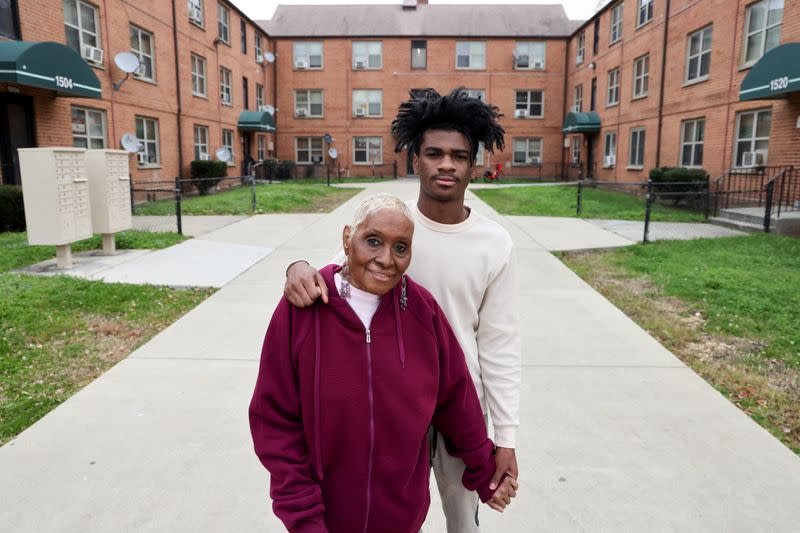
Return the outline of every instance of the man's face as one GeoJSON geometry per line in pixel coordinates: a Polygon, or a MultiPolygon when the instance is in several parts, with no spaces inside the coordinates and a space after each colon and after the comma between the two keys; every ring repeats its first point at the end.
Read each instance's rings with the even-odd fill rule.
{"type": "Polygon", "coordinates": [[[419,176],[421,193],[429,198],[439,202],[463,202],[464,192],[468,185],[472,172],[472,159],[468,139],[461,133],[456,131],[436,130],[428,130],[423,136],[419,155],[414,155],[413,160],[415,171],[419,176]]]}

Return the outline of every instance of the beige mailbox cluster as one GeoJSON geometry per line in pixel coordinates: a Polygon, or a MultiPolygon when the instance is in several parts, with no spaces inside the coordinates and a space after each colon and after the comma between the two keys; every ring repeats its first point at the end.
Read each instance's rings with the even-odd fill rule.
{"type": "Polygon", "coordinates": [[[114,253],[114,233],[131,227],[128,152],[116,150],[88,150],[77,148],[29,148],[18,150],[19,154],[24,203],[29,245],[56,245],[58,268],[70,268],[72,264],[70,243],[90,237],[95,232],[103,234],[104,253],[114,253]]]}

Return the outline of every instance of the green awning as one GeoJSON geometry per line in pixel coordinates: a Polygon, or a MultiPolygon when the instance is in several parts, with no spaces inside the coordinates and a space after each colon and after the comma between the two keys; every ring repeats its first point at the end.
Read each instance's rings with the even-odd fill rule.
{"type": "Polygon", "coordinates": [[[789,93],[800,91],[800,43],[788,43],[779,46],[766,53],[750,70],[741,85],[739,93],[740,101],[780,98],[785,96],[789,93]]]}
{"type": "Polygon", "coordinates": [[[272,114],[265,112],[245,111],[240,114],[238,121],[238,130],[243,131],[270,132],[276,131],[275,128],[274,118],[272,114]]]}
{"type": "Polygon", "coordinates": [[[62,44],[51,42],[33,42],[9,41],[0,43],[0,83],[10,83],[52,90],[63,96],[101,98],[101,85],[92,68],[72,49],[62,44]]]}
{"type": "Polygon", "coordinates": [[[562,132],[569,133],[598,132],[601,128],[600,118],[597,112],[591,111],[593,112],[571,112],[567,114],[563,124],[562,132]]]}

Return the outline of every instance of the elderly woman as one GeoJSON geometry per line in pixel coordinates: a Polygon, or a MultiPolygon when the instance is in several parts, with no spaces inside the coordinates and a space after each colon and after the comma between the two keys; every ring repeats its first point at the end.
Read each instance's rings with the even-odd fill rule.
{"type": "Polygon", "coordinates": [[[515,487],[507,480],[494,492],[488,487],[495,469],[492,442],[488,439],[481,408],[461,350],[446,318],[430,294],[403,274],[411,261],[413,224],[409,210],[401,200],[388,194],[368,198],[357,210],[352,224],[343,229],[344,266],[330,265],[320,271],[332,295],[327,305],[319,301],[309,308],[296,309],[283,297],[274,314],[264,340],[259,374],[250,407],[250,423],[256,453],[270,473],[273,510],[291,532],[418,532],[429,507],[429,457],[427,433],[430,424],[445,436],[450,452],[463,459],[466,467],[462,480],[467,489],[477,490],[482,500],[505,506],[515,487]]]}

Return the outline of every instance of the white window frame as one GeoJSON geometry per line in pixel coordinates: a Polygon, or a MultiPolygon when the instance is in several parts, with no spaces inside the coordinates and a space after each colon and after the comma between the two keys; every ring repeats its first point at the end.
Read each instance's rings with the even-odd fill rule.
{"type": "Polygon", "coordinates": [[[358,89],[352,91],[352,113],[353,117],[363,117],[378,118],[382,117],[383,106],[382,103],[382,97],[383,91],[379,89],[358,89]],[[364,115],[356,115],[356,111],[359,107],[367,109],[364,115]],[[379,106],[376,114],[374,105],[379,106]]]}
{"type": "Polygon", "coordinates": [[[425,70],[427,67],[427,40],[422,40],[416,39],[411,41],[411,53],[410,68],[413,70],[425,70]],[[424,51],[416,56],[421,58],[422,65],[420,67],[419,65],[415,66],[414,63],[415,54],[415,50],[421,50],[424,51]],[[420,42],[425,46],[415,46],[415,44],[419,45],[420,42]]]}
{"type": "Polygon", "coordinates": [[[522,137],[518,138],[514,138],[512,142],[512,163],[514,167],[525,166],[533,166],[537,164],[527,162],[530,157],[538,157],[540,161],[543,161],[543,139],[540,137],[522,137]],[[521,161],[517,156],[523,152],[525,155],[525,160],[521,161]],[[524,143],[524,147],[520,150],[521,143],[524,143]]]}
{"type": "Polygon", "coordinates": [[[635,59],[633,67],[633,88],[632,99],[637,99],[647,97],[649,90],[649,74],[650,54],[648,53],[635,59]]]}
{"type": "Polygon", "coordinates": [[[703,161],[704,144],[705,122],[705,117],[683,120],[681,124],[679,158],[678,165],[687,168],[697,168],[702,167],[703,161]],[[684,151],[688,147],[690,151],[689,163],[684,158],[684,151]],[[698,159],[698,146],[699,148],[699,162],[698,159]],[[689,138],[687,140],[687,133],[689,138]]]}
{"type": "Polygon", "coordinates": [[[515,60],[514,65],[514,70],[546,70],[547,43],[544,41],[517,41],[515,51],[517,58],[524,56],[528,57],[527,66],[519,66],[519,60],[515,60]],[[542,65],[539,69],[533,66],[535,60],[540,60],[542,65]]]}
{"type": "Polygon", "coordinates": [[[205,58],[192,52],[191,54],[192,86],[192,95],[200,97],[207,98],[207,63],[205,58]]]}
{"type": "Polygon", "coordinates": [[[255,31],[254,36],[254,42],[255,56],[256,60],[260,55],[263,59],[263,48],[262,35],[255,31]]]}
{"type": "Polygon", "coordinates": [[[295,137],[295,162],[299,165],[313,165],[313,157],[316,155],[324,159],[323,149],[324,145],[322,137],[307,136],[309,137],[295,137]],[[300,161],[300,151],[307,152],[307,161],[300,161]],[[314,146],[318,142],[319,147],[318,148],[314,146]],[[306,144],[306,146],[301,148],[301,144],[306,144]]]}
{"type": "Polygon", "coordinates": [[[620,98],[620,68],[616,66],[616,68],[609,70],[607,74],[607,93],[606,106],[609,107],[618,105],[620,98]]]}
{"type": "Polygon", "coordinates": [[[574,87],[573,108],[575,112],[582,112],[583,105],[583,84],[579,84],[574,87]]]}
{"type": "Polygon", "coordinates": [[[155,38],[154,34],[135,25],[130,24],[130,33],[136,32],[136,38],[139,48],[132,47],[130,51],[139,57],[140,64],[146,65],[149,61],[150,69],[152,75],[148,76],[144,74],[133,74],[136,78],[156,82],[155,47],[155,38]],[[142,35],[148,35],[150,42],[150,54],[148,54],[142,50],[142,35]]]}
{"type": "Polygon", "coordinates": [[[710,75],[710,68],[713,32],[713,25],[709,25],[705,27],[689,34],[687,38],[686,63],[685,68],[685,76],[684,80],[686,84],[698,83],[707,80],[710,75]],[[703,57],[707,57],[708,73],[702,74],[703,57]],[[697,53],[692,53],[692,44],[694,39],[697,39],[698,45],[697,53]],[[693,60],[696,60],[696,67],[693,72],[691,66],[693,60]],[[708,47],[705,49],[706,39],[706,34],[708,34],[708,47]]]}
{"type": "Polygon", "coordinates": [[[785,0],[762,0],[752,4],[747,7],[743,34],[742,57],[742,68],[746,68],[754,65],[767,51],[767,33],[771,30],[778,28],[778,44],[780,44],[780,36],[783,17],[783,8],[780,19],[777,23],[769,24],[769,9],[772,4],[783,4],[785,0]],[[763,6],[767,9],[764,15],[764,24],[760,27],[753,31],[750,30],[750,25],[753,9],[759,6],[763,6]],[[760,44],[757,51],[757,56],[748,61],[747,58],[750,47],[750,38],[757,35],[761,35],[760,44]]]}
{"type": "Polygon", "coordinates": [[[364,66],[357,70],[381,70],[383,67],[382,59],[383,55],[382,48],[382,41],[354,41],[352,44],[352,67],[355,71],[357,62],[361,62],[364,66]]]}
{"type": "Polygon", "coordinates": [[[515,115],[517,110],[521,110],[523,109],[527,111],[527,116],[523,118],[537,118],[539,119],[544,118],[545,106],[545,95],[544,90],[536,89],[524,89],[520,90],[515,90],[515,99],[514,103],[515,115]],[[539,93],[540,97],[540,102],[536,103],[532,97],[534,93],[539,93]],[[532,111],[538,104],[541,108],[541,114],[534,114],[532,111]],[[525,93],[525,102],[520,102],[518,96],[523,93],[525,93]]]}
{"type": "Polygon", "coordinates": [[[235,141],[235,132],[231,129],[225,129],[224,127],[221,131],[221,146],[228,149],[230,151],[231,157],[229,161],[227,161],[227,166],[231,167],[235,166],[236,162],[235,141]]]}
{"type": "Polygon", "coordinates": [[[194,24],[202,28],[206,27],[205,26],[205,19],[204,6],[203,0],[187,0],[188,13],[187,16],[191,24],[194,24]],[[190,15],[193,9],[197,9],[200,14],[200,21],[196,22],[192,19],[190,15]]]}
{"type": "Polygon", "coordinates": [[[73,146],[80,147],[75,142],[76,138],[80,138],[85,139],[86,144],[85,148],[90,149],[98,149],[107,147],[107,129],[106,112],[103,110],[79,106],[71,106],[71,111],[70,118],[72,126],[72,130],[73,146]],[[102,136],[90,135],[89,118],[90,115],[100,118],[100,122],[102,129],[102,136]],[[76,112],[83,114],[84,129],[84,133],[76,133],[74,129],[74,122],[71,116],[76,112]],[[101,144],[92,146],[92,141],[100,140],[101,144]]]}
{"type": "Polygon", "coordinates": [[[85,46],[90,46],[103,49],[100,32],[99,9],[92,4],[79,0],[63,0],[64,20],[64,26],[78,31],[78,36],[79,50],[75,50],[83,58],[83,50],[85,46]],[[81,11],[82,7],[92,10],[93,15],[94,31],[83,27],[83,20],[81,16],[81,11]],[[75,7],[76,24],[67,22],[66,14],[67,16],[68,3],[74,3],[75,7]]]}
{"type": "Polygon", "coordinates": [[[353,165],[383,165],[383,138],[379,136],[355,136],[353,139],[353,165]],[[362,140],[366,143],[365,147],[359,149],[358,144],[362,140]],[[359,160],[358,153],[363,153],[364,160],[359,160]],[[376,158],[373,157],[377,154],[376,158]]]}
{"type": "Polygon", "coordinates": [[[322,41],[297,41],[293,43],[293,68],[296,68],[297,61],[301,60],[305,61],[307,66],[306,69],[311,70],[321,70],[324,66],[324,49],[322,41]],[[319,66],[312,66],[311,58],[319,56],[319,66]],[[318,50],[319,53],[314,53],[318,50]]]}
{"type": "Polygon", "coordinates": [[[628,168],[639,169],[644,168],[644,161],[646,146],[646,127],[634,127],[630,129],[629,148],[628,168]],[[641,160],[639,160],[639,156],[641,156],[641,160]]]}
{"type": "Polygon", "coordinates": [[[208,126],[200,125],[194,125],[193,127],[194,145],[194,160],[200,160],[200,154],[204,153],[211,157],[209,150],[209,130],[208,126]]]}
{"type": "Polygon", "coordinates": [[[220,81],[220,100],[222,105],[231,106],[233,105],[232,74],[231,70],[221,66],[219,71],[220,81]]]}
{"type": "Polygon", "coordinates": [[[749,143],[748,149],[741,152],[763,151],[768,159],[770,133],[772,122],[772,108],[763,108],[761,109],[742,111],[736,114],[735,133],[732,164],[734,168],[748,168],[743,166],[739,156],[739,147],[740,143],[749,143]],[[740,133],[741,121],[743,116],[753,115],[753,121],[752,136],[745,138],[740,137],[740,133]],[[758,136],[758,120],[765,116],[769,116],[770,124],[770,132],[765,136],[758,136]],[[766,143],[766,148],[757,148],[758,143],[766,143]]]}
{"type": "Polygon", "coordinates": [[[610,14],[609,46],[615,43],[622,39],[623,23],[623,13],[624,3],[620,2],[611,9],[610,14]]]}
{"type": "Polygon", "coordinates": [[[476,158],[475,163],[476,166],[480,166],[484,164],[484,158],[485,148],[483,143],[479,142],[478,150],[476,154],[476,158]]]}
{"type": "Polygon", "coordinates": [[[456,41],[455,52],[455,66],[456,70],[486,70],[486,41],[456,41]],[[459,66],[459,58],[467,58],[467,66],[459,66]]]}
{"type": "Polygon", "coordinates": [[[217,12],[218,16],[218,38],[226,44],[230,45],[230,10],[222,4],[218,2],[218,8],[217,12]]]}
{"type": "Polygon", "coordinates": [[[654,4],[654,0],[638,0],[637,19],[637,29],[643,26],[652,20],[653,16],[654,4]]]}
{"type": "Polygon", "coordinates": [[[262,106],[264,106],[265,100],[265,90],[264,85],[257,83],[256,82],[255,93],[256,110],[259,111],[262,106]]]}
{"type": "Polygon", "coordinates": [[[577,36],[576,53],[576,65],[579,65],[583,63],[585,59],[585,31],[583,31],[577,36]]]}
{"type": "Polygon", "coordinates": [[[266,135],[257,135],[257,159],[260,161],[266,159],[266,135]]]}
{"type": "Polygon", "coordinates": [[[139,153],[145,154],[146,163],[138,163],[139,168],[156,167],[160,166],[159,126],[158,119],[136,115],[135,119],[135,123],[137,135],[141,143],[141,147],[139,153]],[[154,137],[150,138],[148,134],[148,123],[152,126],[154,137]],[[141,123],[141,131],[143,134],[139,136],[140,129],[139,124],[141,123]]]}
{"type": "Polygon", "coordinates": [[[571,138],[571,152],[570,159],[572,164],[579,164],[581,161],[581,136],[573,135],[571,138]]]}
{"type": "Polygon", "coordinates": [[[610,156],[614,157],[616,162],[617,142],[617,136],[616,132],[613,131],[604,133],[604,155],[603,168],[612,168],[616,165],[605,165],[605,158],[610,156]]]}
{"type": "Polygon", "coordinates": [[[294,116],[299,117],[297,110],[300,109],[305,109],[305,117],[314,118],[320,118],[324,117],[324,91],[321,89],[298,89],[294,91],[294,116]],[[320,105],[320,113],[316,114],[312,113],[312,105],[320,105]],[[319,94],[319,102],[311,101],[315,99],[317,94],[319,94]],[[305,95],[304,98],[297,98],[301,94],[305,95]],[[300,100],[304,100],[303,104],[300,100]]]}

